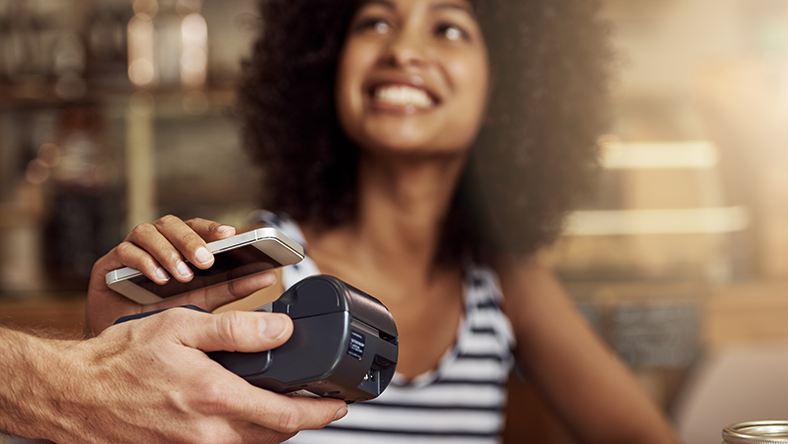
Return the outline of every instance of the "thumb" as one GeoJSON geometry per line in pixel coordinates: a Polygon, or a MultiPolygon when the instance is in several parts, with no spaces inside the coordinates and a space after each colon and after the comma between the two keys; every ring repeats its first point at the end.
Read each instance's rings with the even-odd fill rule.
{"type": "Polygon", "coordinates": [[[278,313],[230,311],[220,314],[216,314],[192,312],[195,316],[188,322],[181,324],[183,328],[179,329],[178,338],[184,345],[207,352],[222,350],[226,351],[257,352],[275,348],[285,343],[291,336],[293,329],[292,321],[287,315],[278,313]]]}

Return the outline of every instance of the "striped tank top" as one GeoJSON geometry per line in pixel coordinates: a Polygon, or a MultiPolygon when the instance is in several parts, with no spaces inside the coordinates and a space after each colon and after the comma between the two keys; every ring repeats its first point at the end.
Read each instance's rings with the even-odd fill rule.
{"type": "MultiPolygon", "coordinates": [[[[495,273],[487,267],[472,265],[465,267],[464,299],[465,311],[461,321],[455,345],[445,353],[436,369],[409,381],[396,374],[390,385],[378,398],[349,406],[349,413],[342,419],[321,430],[304,430],[287,442],[293,444],[393,444],[397,443],[418,444],[498,444],[504,424],[504,410],[506,403],[506,382],[513,363],[513,335],[509,321],[500,307],[501,294],[495,273]]],[[[308,257],[299,263],[284,268],[282,280],[286,288],[311,275],[320,274],[317,266],[309,257],[302,232],[292,219],[261,211],[256,213],[256,220],[273,226],[304,247],[308,257]]]]}

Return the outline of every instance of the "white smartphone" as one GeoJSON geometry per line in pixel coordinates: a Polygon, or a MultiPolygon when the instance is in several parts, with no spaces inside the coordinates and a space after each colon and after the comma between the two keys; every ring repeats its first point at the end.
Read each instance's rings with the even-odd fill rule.
{"type": "Polygon", "coordinates": [[[183,283],[171,278],[166,284],[160,285],[147,278],[138,270],[127,267],[111,271],[104,278],[109,288],[140,304],[147,305],[178,297],[187,293],[228,282],[283,266],[296,263],[304,258],[304,252],[301,246],[274,228],[267,227],[258,229],[207,244],[208,248],[214,255],[214,264],[206,270],[202,270],[187,262],[194,274],[193,280],[183,283]]]}

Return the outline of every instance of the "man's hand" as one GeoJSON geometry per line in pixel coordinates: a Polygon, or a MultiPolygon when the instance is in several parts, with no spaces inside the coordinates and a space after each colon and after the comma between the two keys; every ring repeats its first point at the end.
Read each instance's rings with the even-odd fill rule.
{"type": "Polygon", "coordinates": [[[51,341],[0,329],[0,347],[5,348],[0,366],[0,393],[0,427],[21,436],[45,438],[61,443],[272,443],[284,441],[302,429],[321,428],[346,414],[347,408],[342,400],[292,398],[254,387],[207,357],[204,352],[220,350],[251,352],[267,350],[283,344],[292,333],[292,321],[285,315],[249,312],[229,312],[218,315],[178,308],[111,327],[95,338],[84,341],[51,341]]]}

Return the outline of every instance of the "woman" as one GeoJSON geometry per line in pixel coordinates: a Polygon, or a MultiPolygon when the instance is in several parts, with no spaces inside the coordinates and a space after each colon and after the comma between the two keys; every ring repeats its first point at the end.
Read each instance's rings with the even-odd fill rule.
{"type": "MultiPolygon", "coordinates": [[[[284,288],[312,273],[332,274],[377,297],[390,309],[398,325],[400,348],[397,379],[378,400],[351,406],[348,416],[325,430],[302,432],[292,442],[496,442],[503,423],[504,385],[513,359],[582,442],[674,442],[670,427],[633,378],[589,330],[556,280],[529,257],[558,234],[561,217],[575,196],[588,185],[594,157],[594,140],[602,129],[598,105],[604,94],[604,30],[594,19],[594,9],[587,0],[537,0],[526,2],[447,0],[377,0],[354,2],[263,0],[264,33],[255,47],[241,92],[248,145],[255,160],[265,169],[264,207],[276,213],[259,213],[257,222],[272,224],[304,244],[309,259],[282,271],[284,288]]],[[[180,281],[191,277],[178,275],[178,264],[185,259],[208,265],[204,242],[226,236],[217,232],[215,223],[167,218],[136,228],[123,244],[96,264],[95,281],[118,262],[136,268],[161,283],[168,272],[180,281]]],[[[120,305],[114,296],[93,281],[88,321],[97,332],[116,314],[145,308],[120,305]]],[[[211,309],[257,289],[252,285],[196,301],[211,309]]]]}

